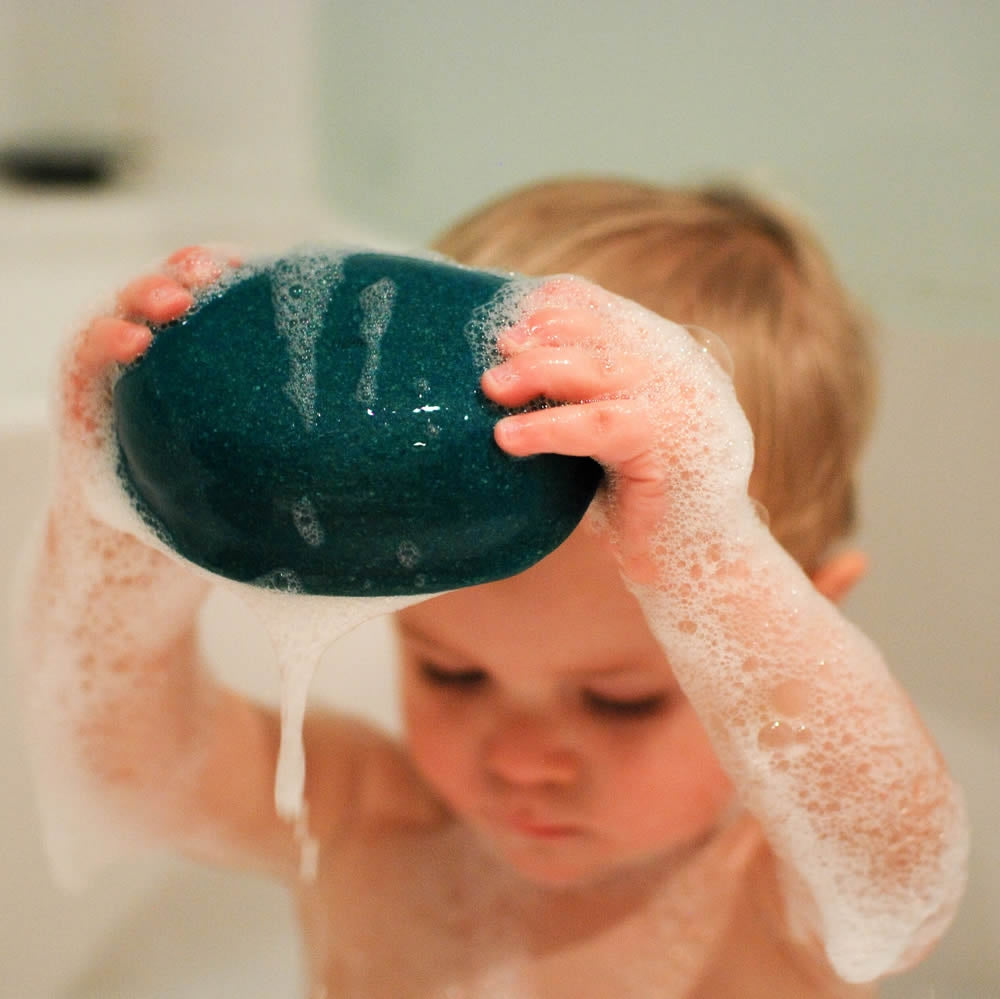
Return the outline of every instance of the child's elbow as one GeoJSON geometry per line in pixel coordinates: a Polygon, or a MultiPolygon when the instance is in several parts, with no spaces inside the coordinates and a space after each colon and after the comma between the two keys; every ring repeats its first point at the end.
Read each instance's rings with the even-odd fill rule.
{"type": "Polygon", "coordinates": [[[928,956],[945,934],[957,913],[966,883],[970,836],[960,795],[948,826],[917,850],[920,860],[903,870],[895,866],[892,882],[878,878],[871,879],[867,891],[856,894],[849,913],[842,911],[837,919],[827,913],[826,951],[828,959],[841,978],[850,983],[869,982],[910,969],[928,956]]]}

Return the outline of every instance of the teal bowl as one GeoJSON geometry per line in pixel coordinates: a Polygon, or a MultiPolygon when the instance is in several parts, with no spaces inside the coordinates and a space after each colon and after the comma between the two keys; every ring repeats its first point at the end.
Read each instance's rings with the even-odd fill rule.
{"type": "Polygon", "coordinates": [[[148,351],[123,371],[113,390],[113,410],[121,484],[148,526],[178,555],[221,577],[301,593],[353,596],[429,593],[481,583],[519,573],[555,549],[577,526],[597,490],[603,470],[591,459],[551,455],[512,459],[495,445],[492,426],[506,412],[485,398],[478,385],[483,366],[482,319],[508,290],[513,277],[465,268],[444,261],[380,253],[313,250],[241,268],[179,321],[159,327],[148,351]]]}

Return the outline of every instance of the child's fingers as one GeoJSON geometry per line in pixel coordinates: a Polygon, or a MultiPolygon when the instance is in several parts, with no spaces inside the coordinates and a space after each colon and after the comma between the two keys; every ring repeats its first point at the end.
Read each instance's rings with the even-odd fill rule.
{"type": "Polygon", "coordinates": [[[549,453],[591,457],[608,466],[621,466],[649,452],[653,434],[646,406],[636,399],[599,400],[577,405],[561,405],[506,417],[497,422],[494,431],[495,440],[502,449],[515,456],[549,453]]]}
{"type": "Polygon", "coordinates": [[[607,360],[591,351],[569,347],[537,347],[531,350],[516,354],[483,374],[482,383],[483,392],[497,404],[512,408],[522,406],[538,396],[560,402],[577,402],[611,395],[636,386],[646,373],[646,367],[631,357],[618,358],[614,361],[607,360]]]}
{"type": "Polygon", "coordinates": [[[583,310],[595,312],[609,305],[616,297],[597,285],[576,276],[564,274],[546,279],[526,295],[523,301],[523,306],[527,312],[534,312],[550,307],[583,310]]]}
{"type": "Polygon", "coordinates": [[[182,248],[171,255],[166,262],[166,273],[184,287],[194,292],[219,280],[227,270],[239,266],[242,262],[240,256],[234,251],[197,245],[182,248]]]}
{"type": "Polygon", "coordinates": [[[547,307],[529,313],[512,327],[501,332],[497,339],[497,347],[504,356],[511,356],[529,348],[540,346],[561,346],[586,342],[594,344],[600,342],[602,327],[598,313],[588,309],[547,307]]]}
{"type": "Polygon", "coordinates": [[[152,339],[152,331],[143,324],[109,316],[103,316],[93,321],[88,328],[76,357],[76,369],[87,378],[99,373],[111,362],[126,364],[134,360],[147,349],[152,339]]]}
{"type": "Polygon", "coordinates": [[[635,582],[650,582],[656,573],[648,544],[667,513],[668,489],[661,464],[651,446],[653,436],[650,419],[645,407],[634,399],[597,401],[579,405],[564,405],[505,418],[496,424],[495,437],[499,446],[512,455],[523,456],[539,453],[553,453],[591,457],[613,471],[609,482],[621,527],[619,542],[623,569],[635,582]]]}
{"type": "Polygon", "coordinates": [[[650,539],[655,537],[658,527],[662,522],[667,510],[667,493],[661,478],[654,476],[639,476],[633,477],[621,474],[612,487],[617,491],[617,507],[626,514],[620,540],[622,566],[627,575],[637,583],[652,582],[657,572],[650,548],[650,539]]]}
{"type": "Polygon", "coordinates": [[[152,339],[152,332],[147,326],[112,316],[103,316],[94,320],[83,332],[72,356],[65,383],[65,411],[70,421],[91,430],[95,429],[96,423],[91,403],[95,382],[111,363],[129,364],[147,349],[152,339]]]}
{"type": "Polygon", "coordinates": [[[166,323],[178,318],[192,306],[194,300],[190,292],[175,280],[165,275],[149,275],[137,279],[128,284],[118,295],[119,307],[125,315],[144,319],[155,324],[166,323]]]}

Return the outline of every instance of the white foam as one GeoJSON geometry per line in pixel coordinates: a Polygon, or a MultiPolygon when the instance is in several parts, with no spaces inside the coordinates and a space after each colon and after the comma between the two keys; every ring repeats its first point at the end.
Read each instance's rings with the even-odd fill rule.
{"type": "Polygon", "coordinates": [[[271,265],[271,285],[276,333],[288,341],[290,372],[285,391],[301,415],[306,428],[312,430],[316,421],[316,344],[324,322],[332,289],[343,280],[342,258],[323,252],[303,252],[276,259],[271,265]]]}
{"type": "Polygon", "coordinates": [[[291,511],[293,523],[298,533],[310,547],[319,547],[324,543],[326,535],[325,529],[319,519],[312,501],[307,497],[302,497],[292,506],[291,511]]]}
{"type": "Polygon", "coordinates": [[[506,275],[508,280],[501,285],[490,299],[475,309],[462,330],[480,372],[484,371],[503,360],[496,345],[498,332],[515,324],[523,315],[527,296],[544,283],[543,279],[506,275]]]}
{"type": "Polygon", "coordinates": [[[361,335],[366,345],[366,355],[356,390],[356,398],[368,406],[375,405],[377,393],[377,377],[381,354],[381,342],[390,321],[397,291],[395,283],[386,277],[364,288],[359,294],[359,301],[362,311],[361,335]]]}
{"type": "MultiPolygon", "coordinates": [[[[79,734],[124,692],[129,696],[149,681],[142,670],[117,670],[113,663],[155,655],[178,627],[189,627],[208,585],[219,584],[234,590],[264,624],[274,645],[280,682],[281,742],[275,780],[275,810],[293,824],[300,841],[304,876],[315,870],[317,845],[308,833],[308,810],[304,801],[305,767],[302,730],[310,679],[323,649],[365,620],[400,608],[422,597],[338,598],[308,596],[294,571],[278,569],[250,585],[224,580],[180,559],[137,513],[118,479],[110,397],[117,372],[112,371],[84,398],[81,418],[94,424],[90,442],[68,438],[59,442],[60,458],[68,480],[85,488],[58,492],[67,525],[79,522],[83,528],[65,530],[63,567],[48,597],[28,599],[31,572],[26,570],[18,614],[19,654],[28,682],[28,698],[48,851],[57,877],[67,885],[81,885],[94,870],[156,832],[142,830],[115,806],[99,776],[87,772],[87,746],[79,734]],[[115,587],[115,602],[95,616],[95,596],[108,593],[115,587]],[[42,613],[42,623],[35,627],[32,615],[42,613]],[[92,510],[102,523],[88,521],[92,510]]],[[[294,524],[308,544],[322,543],[322,529],[311,501],[304,496],[291,511],[294,524]]],[[[328,286],[332,271],[326,267],[316,279],[328,286]]],[[[305,278],[305,268],[295,267],[283,275],[305,278]]],[[[184,781],[184,774],[172,773],[172,780],[184,781]]],[[[37,561],[40,539],[31,556],[37,561]]]]}
{"type": "MultiPolygon", "coordinates": [[[[740,789],[745,803],[761,820],[777,855],[804,881],[819,916],[829,958],[845,980],[862,981],[884,974],[919,937],[921,925],[956,901],[962,887],[966,834],[962,798],[874,645],[818,593],[791,557],[775,542],[747,490],[753,459],[752,437],[730,379],[703,336],[697,341],[684,329],[621,299],[594,306],[592,289],[585,282],[566,279],[549,305],[590,308],[600,319],[592,348],[631,356],[645,363],[650,376],[628,394],[646,400],[656,419],[654,447],[670,509],[649,541],[657,563],[656,584],[630,584],[686,693],[702,719],[720,759],[740,789]]],[[[599,515],[617,537],[614,471],[599,515]]]]}
{"type": "Polygon", "coordinates": [[[367,620],[396,611],[422,598],[418,596],[355,598],[338,598],[305,594],[296,590],[294,573],[281,574],[281,583],[278,588],[228,582],[222,583],[242,600],[265,626],[275,650],[280,678],[281,739],[275,781],[275,806],[278,814],[294,825],[302,850],[302,874],[307,877],[314,873],[318,846],[309,833],[305,796],[306,762],[303,734],[309,687],[321,655],[329,645],[367,620]]]}
{"type": "Polygon", "coordinates": [[[409,539],[404,539],[397,547],[397,560],[403,568],[409,569],[413,569],[419,564],[422,554],[419,548],[415,542],[409,539]]]}

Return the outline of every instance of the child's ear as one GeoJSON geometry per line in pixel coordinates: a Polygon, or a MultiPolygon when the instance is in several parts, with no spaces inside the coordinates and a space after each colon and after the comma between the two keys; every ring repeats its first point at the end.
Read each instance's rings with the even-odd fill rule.
{"type": "Polygon", "coordinates": [[[856,549],[850,549],[832,556],[825,561],[811,574],[812,581],[817,590],[835,604],[841,602],[868,570],[868,559],[864,552],[856,549]]]}

